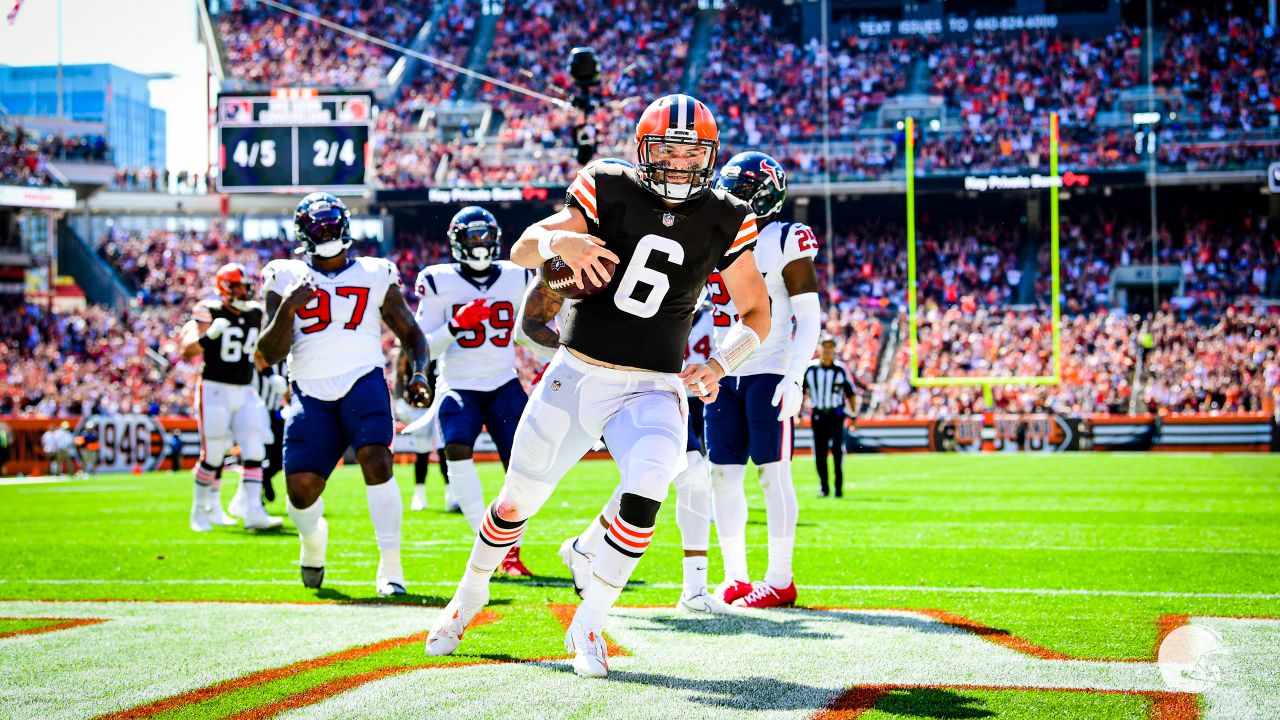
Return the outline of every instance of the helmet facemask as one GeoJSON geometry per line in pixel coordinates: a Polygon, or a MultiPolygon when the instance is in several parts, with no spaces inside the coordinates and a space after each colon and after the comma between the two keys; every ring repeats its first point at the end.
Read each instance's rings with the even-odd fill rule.
{"type": "Polygon", "coordinates": [[[488,270],[494,261],[498,259],[500,244],[500,240],[492,226],[485,222],[473,222],[455,229],[451,243],[454,259],[475,272],[482,272],[488,270]]]}
{"type": "Polygon", "coordinates": [[[692,131],[671,129],[664,135],[641,135],[637,149],[638,161],[637,170],[643,184],[648,189],[669,202],[680,203],[698,196],[709,187],[713,178],[718,146],[716,141],[699,137],[692,131]]]}
{"type": "Polygon", "coordinates": [[[242,312],[251,309],[253,300],[253,290],[251,285],[245,281],[238,283],[230,283],[227,289],[226,301],[231,308],[242,312]]]}

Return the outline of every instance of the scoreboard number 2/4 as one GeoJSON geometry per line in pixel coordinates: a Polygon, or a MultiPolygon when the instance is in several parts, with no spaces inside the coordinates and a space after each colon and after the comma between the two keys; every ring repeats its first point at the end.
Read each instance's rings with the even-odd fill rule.
{"type": "Polygon", "coordinates": [[[348,166],[352,166],[357,161],[353,139],[349,139],[329,141],[322,139],[318,139],[313,143],[314,157],[314,166],[319,167],[332,167],[339,161],[348,166]]]}
{"type": "Polygon", "coordinates": [[[251,141],[241,140],[237,144],[232,156],[233,162],[242,167],[273,167],[276,162],[276,149],[274,140],[251,141]]]}

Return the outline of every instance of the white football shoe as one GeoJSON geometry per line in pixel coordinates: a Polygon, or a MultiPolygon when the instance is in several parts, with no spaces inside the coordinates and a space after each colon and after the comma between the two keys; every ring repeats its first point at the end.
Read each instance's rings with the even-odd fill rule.
{"type": "Polygon", "coordinates": [[[565,540],[560,547],[558,554],[566,566],[570,570],[575,592],[581,597],[590,579],[592,557],[578,550],[576,543],[577,537],[573,536],[565,540]]]}
{"type": "Polygon", "coordinates": [[[226,511],[227,515],[234,518],[245,518],[247,513],[249,512],[245,496],[238,488],[230,502],[226,511]]]}
{"type": "Polygon", "coordinates": [[[189,520],[191,530],[197,532],[209,532],[212,528],[208,513],[197,498],[193,503],[189,520]]]}
{"type": "Polygon", "coordinates": [[[425,642],[425,651],[427,655],[436,656],[450,655],[457,649],[469,623],[487,603],[488,593],[486,588],[485,593],[485,602],[464,605],[456,595],[441,612],[431,630],[425,642]]]}
{"type": "Polygon", "coordinates": [[[398,560],[389,561],[385,558],[381,558],[377,570],[375,584],[377,594],[383,597],[407,594],[402,569],[398,560]]]}
{"type": "Polygon", "coordinates": [[[410,507],[410,511],[423,511],[427,509],[427,500],[425,492],[425,487],[421,485],[415,485],[410,507]]]}
{"type": "Polygon", "coordinates": [[[449,485],[446,484],[445,489],[445,511],[451,513],[457,513],[461,512],[461,507],[454,497],[449,485]]]}
{"type": "Polygon", "coordinates": [[[575,619],[570,625],[566,633],[565,640],[566,651],[574,653],[573,668],[578,676],[603,678],[608,676],[608,652],[601,628],[589,628],[575,619]]]}
{"type": "Polygon", "coordinates": [[[273,530],[282,527],[284,520],[280,517],[269,515],[262,506],[253,507],[248,506],[242,515],[244,523],[245,530],[273,530]]]}
{"type": "Polygon", "coordinates": [[[677,610],[686,613],[702,615],[716,615],[731,614],[735,612],[733,608],[705,590],[691,596],[682,593],[677,605],[677,610]]]}
{"type": "Polygon", "coordinates": [[[214,526],[222,526],[226,527],[235,526],[239,524],[238,520],[227,515],[224,511],[216,495],[215,495],[206,509],[210,524],[214,526]]]}

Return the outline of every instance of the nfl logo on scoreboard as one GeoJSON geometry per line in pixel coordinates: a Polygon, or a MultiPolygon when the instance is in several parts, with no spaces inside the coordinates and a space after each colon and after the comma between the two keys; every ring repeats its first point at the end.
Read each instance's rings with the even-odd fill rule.
{"type": "Polygon", "coordinates": [[[673,213],[664,213],[662,220],[665,227],[670,227],[674,224],[675,220],[673,213]]]}

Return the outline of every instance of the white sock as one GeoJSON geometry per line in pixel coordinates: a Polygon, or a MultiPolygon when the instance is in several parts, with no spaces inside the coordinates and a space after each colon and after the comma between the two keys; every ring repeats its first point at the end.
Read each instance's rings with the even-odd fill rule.
{"type": "Polygon", "coordinates": [[[386,482],[376,485],[366,485],[366,491],[370,516],[374,527],[376,541],[381,554],[385,557],[390,553],[394,553],[397,565],[400,547],[403,506],[396,479],[392,478],[386,482]]]}
{"type": "Polygon", "coordinates": [[[425,485],[421,485],[415,484],[413,492],[414,497],[426,502],[425,485]]]}
{"type": "Polygon", "coordinates": [[[749,576],[747,567],[745,534],[747,517],[747,507],[743,483],[746,472],[746,465],[711,465],[711,475],[716,513],[716,527],[727,581],[749,582],[749,576]]]}
{"type": "Polygon", "coordinates": [[[582,601],[574,615],[574,622],[579,622],[590,628],[596,628],[603,629],[610,610],[617,601],[623,588],[610,585],[593,573],[584,592],[582,601]]]}
{"type": "Polygon", "coordinates": [[[300,565],[307,567],[324,567],[328,536],[327,523],[323,516],[324,504],[322,497],[310,506],[304,509],[296,508],[291,502],[287,502],[287,512],[298,531],[301,545],[300,565]]]}
{"type": "Polygon", "coordinates": [[[764,491],[769,539],[769,563],[765,581],[775,587],[787,587],[792,581],[792,559],[798,516],[798,506],[789,461],[783,461],[761,465],[759,480],[764,491]]]}
{"type": "Polygon", "coordinates": [[[682,559],[684,592],[684,597],[692,597],[707,591],[708,561],[707,556],[687,556],[682,559]]]}
{"type": "Polygon", "coordinates": [[[611,524],[619,509],[622,490],[620,483],[614,490],[611,496],[602,509],[600,515],[593,518],[588,525],[578,537],[576,544],[578,551],[589,556],[594,557],[598,552],[607,529],[602,520],[611,524]]]}
{"type": "Polygon", "coordinates": [[[479,476],[472,459],[464,460],[447,460],[450,480],[449,485],[453,495],[472,531],[478,531],[485,512],[485,505],[479,476]]]}
{"type": "Polygon", "coordinates": [[[778,537],[770,536],[768,542],[768,568],[764,579],[770,585],[776,588],[787,588],[793,581],[792,561],[795,541],[795,537],[778,537]]]}
{"type": "Polygon", "coordinates": [[[245,500],[247,508],[256,508],[262,506],[262,491],[263,473],[262,466],[256,467],[246,467],[242,469],[241,482],[238,492],[245,500]]]}
{"type": "Polygon", "coordinates": [[[676,522],[681,534],[682,547],[686,550],[706,551],[709,545],[710,524],[711,484],[706,459],[699,452],[691,451],[687,453],[688,469],[674,479],[677,499],[676,522]]]}

